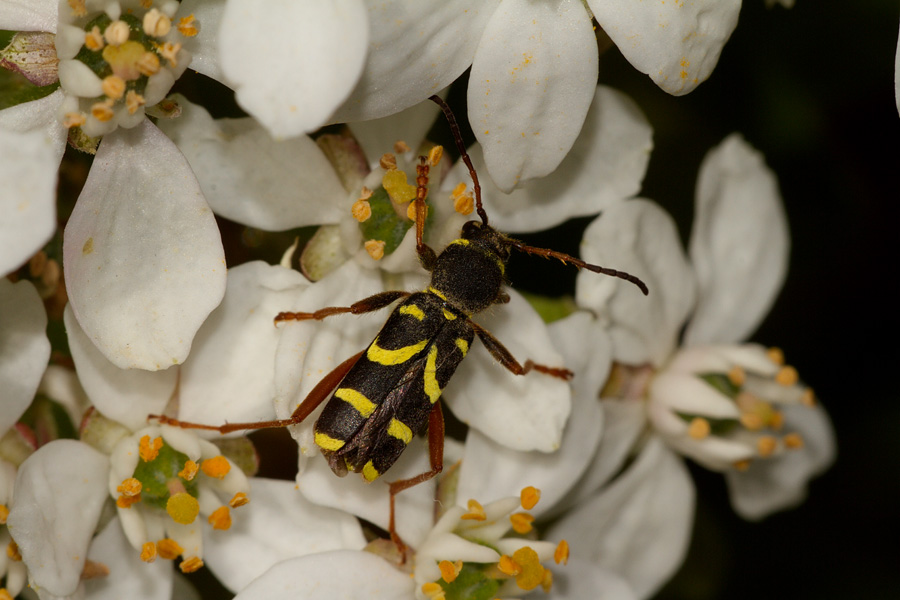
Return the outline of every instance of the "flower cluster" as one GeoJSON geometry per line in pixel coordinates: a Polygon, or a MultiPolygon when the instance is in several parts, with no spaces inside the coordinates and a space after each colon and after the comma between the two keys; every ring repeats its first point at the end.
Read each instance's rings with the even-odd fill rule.
{"type": "Polygon", "coordinates": [[[788,229],[774,173],[738,134],[710,151],[699,172],[694,230],[686,257],[670,217],[652,201],[637,198],[653,147],[651,126],[633,99],[597,82],[600,56],[611,47],[673,96],[688,93],[708,77],[737,22],[740,0],[648,4],[603,0],[538,3],[519,0],[286,3],[263,7],[247,0],[40,0],[27,5],[0,0],[0,30],[11,32],[0,65],[23,78],[27,95],[2,102],[0,121],[0,302],[0,546],[0,599],[17,596],[28,585],[42,598],[173,597],[186,576],[206,566],[239,600],[320,597],[443,600],[513,598],[538,590],[550,598],[646,598],[655,593],[681,563],[689,541],[696,494],[684,460],[725,474],[735,511],[752,520],[801,502],[810,478],[826,469],[834,457],[833,433],[821,403],[780,351],[746,341],[766,315],[787,274],[788,229]],[[575,299],[542,301],[504,286],[484,312],[454,305],[442,284],[480,291],[491,277],[474,264],[483,258],[504,285],[507,254],[530,247],[499,234],[476,242],[473,228],[529,233],[602,212],[584,231],[575,299]],[[403,306],[411,344],[384,350],[375,310],[423,289],[456,337],[416,333],[427,315],[415,303],[403,306]],[[467,70],[468,121],[476,140],[467,148],[455,121],[449,137],[432,101],[467,70]],[[337,441],[315,429],[331,394],[357,412],[361,425],[337,441]],[[396,446],[387,474],[363,468],[361,478],[336,452],[352,437],[362,453],[386,453],[384,439],[396,446]],[[279,451],[289,473],[275,480],[256,476],[277,437],[245,436],[243,429],[286,428],[279,451]],[[470,250],[450,282],[427,279],[444,247],[470,250]],[[91,157],[79,192],[71,192],[68,146],[91,157]],[[645,299],[630,282],[597,274],[597,264],[629,272],[651,288],[645,299]],[[428,427],[415,432],[402,421],[418,400],[428,401],[428,427]],[[366,349],[367,378],[358,390],[342,379],[366,349]],[[224,98],[247,113],[239,118],[217,118],[224,98]],[[384,373],[408,364],[400,379],[379,392],[384,373]],[[450,380],[443,343],[462,361],[450,380]]]}

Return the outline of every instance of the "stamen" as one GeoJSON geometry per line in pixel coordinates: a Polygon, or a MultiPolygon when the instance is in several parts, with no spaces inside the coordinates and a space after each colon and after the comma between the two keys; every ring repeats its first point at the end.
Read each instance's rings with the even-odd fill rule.
{"type": "Polygon", "coordinates": [[[173,520],[177,523],[186,525],[192,523],[196,518],[199,513],[199,503],[196,498],[185,492],[181,492],[173,495],[168,499],[166,506],[166,511],[173,520]]]}
{"type": "Polygon", "coordinates": [[[464,194],[464,195],[454,198],[454,210],[458,213],[464,215],[468,215],[472,213],[474,209],[474,197],[470,194],[464,194]]]}
{"type": "Polygon", "coordinates": [[[799,433],[792,433],[784,436],[783,441],[786,447],[793,450],[802,448],[804,445],[804,441],[802,437],[799,433]]]}
{"type": "Polygon", "coordinates": [[[377,240],[367,240],[364,244],[365,249],[372,259],[376,260],[380,260],[384,255],[385,242],[377,240]]]}
{"type": "Polygon", "coordinates": [[[159,54],[169,61],[170,65],[174,68],[178,67],[177,66],[176,54],[181,50],[182,45],[179,43],[165,42],[157,48],[159,54]]]}
{"type": "Polygon", "coordinates": [[[133,90],[129,90],[126,96],[125,102],[126,108],[129,114],[134,114],[139,108],[145,104],[145,100],[144,97],[133,90]]]}
{"type": "Polygon", "coordinates": [[[734,463],[733,466],[737,471],[743,472],[748,470],[750,466],[750,462],[749,458],[744,460],[741,460],[734,463]]]}
{"type": "Polygon", "coordinates": [[[104,78],[101,83],[101,89],[106,96],[114,100],[119,100],[124,94],[126,87],[126,82],[120,77],[114,74],[104,78]]]}
{"type": "Polygon", "coordinates": [[[146,13],[143,18],[143,30],[147,35],[155,37],[162,37],[168,34],[171,29],[171,19],[157,9],[153,8],[146,13]]]}
{"type": "Polygon", "coordinates": [[[402,140],[399,140],[394,143],[393,149],[395,154],[404,154],[411,151],[411,149],[406,142],[402,140]]]}
{"type": "Polygon", "coordinates": [[[430,167],[435,167],[440,161],[443,155],[443,146],[437,145],[432,147],[428,155],[426,162],[430,167]]]}
{"type": "Polygon", "coordinates": [[[549,569],[544,569],[544,577],[541,583],[541,586],[545,593],[549,593],[552,587],[553,579],[552,571],[549,569]]]}
{"type": "Polygon", "coordinates": [[[531,531],[533,528],[532,524],[534,520],[534,516],[527,513],[516,513],[509,516],[513,530],[517,533],[521,534],[525,534],[531,531]]]}
{"type": "Polygon", "coordinates": [[[382,155],[379,161],[380,168],[387,170],[392,170],[397,168],[396,157],[390,153],[386,153],[382,155]]]}
{"type": "Polygon", "coordinates": [[[142,546],[140,557],[143,562],[151,563],[155,561],[158,555],[156,544],[152,542],[145,542],[142,546]]]}
{"type": "Polygon", "coordinates": [[[228,506],[221,506],[211,513],[208,518],[208,522],[212,525],[214,529],[221,530],[226,530],[230,528],[232,523],[230,512],[228,506]]]}
{"type": "Polygon", "coordinates": [[[545,568],[541,565],[539,557],[536,551],[527,545],[514,552],[513,561],[520,566],[521,571],[516,577],[516,582],[519,588],[528,591],[536,588],[543,581],[545,568]]]}
{"type": "Polygon", "coordinates": [[[360,200],[367,200],[372,196],[373,192],[369,187],[363,186],[361,189],[359,197],[360,200]]]}
{"type": "Polygon", "coordinates": [[[22,557],[19,551],[17,543],[11,539],[7,547],[7,554],[8,558],[14,561],[18,562],[22,562],[22,557]]]}
{"type": "Polygon", "coordinates": [[[522,567],[507,555],[502,555],[498,563],[497,568],[503,573],[511,577],[519,575],[522,571],[522,567]]]}
{"type": "Polygon", "coordinates": [[[758,414],[749,412],[741,414],[740,419],[741,424],[747,429],[751,431],[756,431],[761,430],[764,426],[763,420],[758,414]]]}
{"type": "Polygon", "coordinates": [[[0,600],[14,600],[13,596],[11,595],[9,591],[5,588],[0,587],[0,600]]]}
{"type": "Polygon", "coordinates": [[[132,477],[124,480],[117,488],[118,492],[127,497],[133,497],[139,495],[142,489],[142,484],[137,478],[132,477]]]}
{"type": "Polygon", "coordinates": [[[771,436],[761,436],[757,442],[757,451],[762,458],[766,458],[772,455],[777,447],[777,440],[771,436]]]}
{"type": "Polygon", "coordinates": [[[806,406],[810,407],[814,407],[817,403],[814,391],[810,387],[804,390],[801,396],[800,402],[806,406]]]}
{"type": "Polygon", "coordinates": [[[185,37],[195,37],[199,32],[199,28],[193,14],[181,18],[177,27],[178,31],[185,37]]]}
{"type": "Polygon", "coordinates": [[[87,11],[86,4],[85,0],[68,0],[68,4],[72,12],[75,17],[83,17],[87,15],[87,11]]]}
{"type": "Polygon", "coordinates": [[[776,375],[774,380],[781,385],[787,387],[795,385],[799,380],[799,376],[797,370],[793,367],[789,365],[782,367],[776,375]]]}
{"type": "Polygon", "coordinates": [[[754,412],[760,400],[756,396],[749,392],[745,391],[740,391],[735,398],[735,402],[738,408],[743,412],[754,412]]]}
{"type": "Polygon", "coordinates": [[[522,508],[526,510],[530,510],[533,509],[540,499],[541,493],[539,489],[532,486],[527,486],[520,491],[520,500],[522,508]]]}
{"type": "Polygon", "coordinates": [[[447,560],[441,560],[438,566],[442,575],[442,579],[448,583],[452,583],[458,576],[462,568],[462,563],[461,559],[453,563],[447,560]]]}
{"type": "Polygon", "coordinates": [[[69,112],[64,115],[63,122],[63,126],[68,129],[75,127],[79,127],[83,125],[86,121],[86,115],[82,113],[74,112],[69,112]]]}
{"type": "Polygon", "coordinates": [[[554,553],[554,561],[558,564],[567,564],[569,556],[569,546],[566,540],[562,539],[559,543],[554,553]]]}
{"type": "Polygon", "coordinates": [[[203,473],[210,477],[222,479],[229,473],[231,466],[227,459],[223,455],[219,455],[212,458],[202,461],[201,466],[203,473]]]}
{"type": "Polygon", "coordinates": [[[107,99],[106,101],[94,103],[91,108],[91,113],[93,117],[102,122],[106,122],[112,119],[114,115],[114,112],[112,108],[113,100],[107,99]]]}
{"type": "Polygon", "coordinates": [[[699,417],[695,417],[691,422],[688,429],[688,435],[692,438],[698,440],[704,439],[710,434],[711,428],[709,423],[705,418],[699,417]]]}
{"type": "Polygon", "coordinates": [[[354,219],[361,223],[367,221],[372,215],[372,211],[370,203],[366,200],[362,199],[358,199],[351,207],[351,212],[354,219]]]}
{"type": "Polygon", "coordinates": [[[95,25],[91,30],[85,33],[85,40],[84,44],[90,51],[98,51],[102,49],[105,44],[102,33],[100,31],[99,27],[95,25]]]}
{"type": "Polygon", "coordinates": [[[783,428],[784,421],[784,417],[782,412],[773,410],[769,420],[769,426],[773,429],[777,431],[783,428]]]}
{"type": "Polygon", "coordinates": [[[139,455],[144,462],[149,462],[153,460],[158,456],[159,452],[163,445],[163,440],[161,437],[157,437],[151,441],[151,440],[149,435],[144,435],[139,442],[139,455]]]}
{"type": "Polygon", "coordinates": [[[130,34],[130,29],[127,23],[120,20],[116,20],[109,24],[105,30],[103,35],[108,44],[115,46],[119,46],[128,41],[130,34]]]}
{"type": "Polygon", "coordinates": [[[186,574],[195,572],[204,566],[202,559],[196,556],[194,556],[185,560],[180,563],[179,567],[182,573],[186,574]]]}
{"type": "Polygon", "coordinates": [[[185,463],[184,468],[177,475],[186,481],[190,481],[194,479],[199,470],[199,465],[195,461],[188,459],[185,463]]]}
{"type": "Polygon", "coordinates": [[[85,560],[80,578],[82,581],[87,580],[100,578],[109,576],[110,571],[109,567],[103,563],[90,560],[85,560]]]}
{"type": "Polygon", "coordinates": [[[432,582],[424,583],[421,588],[422,593],[430,600],[445,600],[445,593],[442,587],[438,583],[432,582]]]}
{"type": "Polygon", "coordinates": [[[152,5],[153,4],[153,0],[140,0],[140,6],[145,9],[149,9],[152,5]]]}
{"type": "Polygon", "coordinates": [[[184,549],[174,540],[170,538],[163,538],[158,541],[156,545],[160,557],[167,560],[172,560],[183,553],[184,549]]]}
{"type": "Polygon", "coordinates": [[[153,52],[146,52],[136,61],[135,65],[140,73],[148,77],[157,73],[160,69],[160,64],[159,57],[153,52]]]}
{"type": "Polygon", "coordinates": [[[127,509],[141,500],[141,495],[139,494],[135,496],[131,496],[121,495],[117,498],[116,503],[117,507],[124,509],[127,509]]]}
{"type": "Polygon", "coordinates": [[[486,520],[486,514],[482,505],[477,501],[473,499],[469,499],[467,504],[468,512],[464,514],[459,518],[462,520],[471,520],[482,521],[486,520]]]}
{"type": "Polygon", "coordinates": [[[777,365],[784,365],[785,359],[783,351],[777,347],[771,347],[765,352],[770,360],[777,365]]]}
{"type": "Polygon", "coordinates": [[[244,492],[237,492],[230,501],[229,504],[232,508],[236,508],[245,505],[249,503],[249,499],[244,492]]]}
{"type": "Polygon", "coordinates": [[[742,387],[746,379],[746,374],[742,367],[735,365],[728,373],[728,378],[731,383],[737,387],[742,387]]]}
{"type": "Polygon", "coordinates": [[[9,509],[6,505],[0,504],[0,525],[5,525],[7,521],[9,513],[9,509]]]}

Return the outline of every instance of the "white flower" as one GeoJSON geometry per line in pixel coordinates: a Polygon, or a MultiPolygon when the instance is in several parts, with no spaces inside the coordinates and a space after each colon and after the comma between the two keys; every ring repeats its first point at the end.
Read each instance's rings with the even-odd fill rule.
{"type": "Polygon", "coordinates": [[[486,163],[497,186],[507,192],[526,180],[551,173],[573,145],[594,95],[598,69],[597,44],[592,25],[592,15],[630,62],[670,93],[685,94],[710,75],[725,42],[736,25],[740,0],[656,4],[601,0],[547,3],[519,0],[450,2],[369,2],[371,42],[361,81],[334,118],[339,121],[355,121],[380,117],[411,105],[447,86],[472,65],[468,94],[469,120],[478,139],[485,148],[486,163]]]}

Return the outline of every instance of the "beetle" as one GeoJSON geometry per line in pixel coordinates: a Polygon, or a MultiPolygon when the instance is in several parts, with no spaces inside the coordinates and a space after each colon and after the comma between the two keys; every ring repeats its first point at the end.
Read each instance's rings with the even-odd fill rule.
{"type": "Polygon", "coordinates": [[[163,416],[154,416],[158,421],[187,428],[202,428],[226,433],[238,430],[293,426],[302,422],[321,404],[328,400],[314,427],[315,440],[333,472],[339,476],[358,471],[366,481],[374,481],[392,466],[415,435],[427,425],[430,469],[418,475],[390,483],[390,510],[389,533],[399,549],[404,547],[394,528],[394,497],[400,492],[434,477],[443,470],[444,421],[440,401],[441,393],[477,337],[496,360],[514,375],[523,375],[533,370],[568,381],[574,375],[565,368],[545,366],[528,360],[521,364],[492,334],[472,320],[472,316],[495,304],[509,303],[510,297],[504,290],[506,266],[513,250],[559,260],[566,264],[630,281],[648,295],[647,286],[634,275],[588,263],[556,251],[528,246],[492,228],[481,200],[481,188],[452,111],[440,97],[432,96],[447,118],[457,147],[473,179],[477,220],[466,221],[459,235],[439,255],[423,241],[430,164],[425,157],[418,157],[415,201],[416,251],[422,267],[431,273],[431,282],[422,292],[384,291],[345,307],[328,307],[312,312],[281,312],[275,318],[275,322],[317,320],[340,314],[363,314],[382,309],[402,299],[368,347],[340,364],[316,385],[288,419],[216,426],[184,422],[163,416]]]}

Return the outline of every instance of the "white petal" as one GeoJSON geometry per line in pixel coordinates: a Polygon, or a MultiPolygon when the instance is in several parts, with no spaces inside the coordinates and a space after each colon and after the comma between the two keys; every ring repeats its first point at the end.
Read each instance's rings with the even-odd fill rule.
{"type": "Polygon", "coordinates": [[[0,111],[0,180],[4,181],[4,190],[0,200],[0,277],[8,274],[23,264],[49,240],[56,228],[56,175],[65,147],[66,131],[59,123],[57,112],[64,98],[63,93],[58,90],[45,98],[22,104],[0,111]]]}
{"type": "Polygon", "coordinates": [[[226,5],[219,34],[220,67],[235,91],[238,103],[265,126],[275,138],[287,138],[312,131],[322,126],[355,86],[363,67],[369,38],[367,18],[362,0],[333,0],[329,2],[296,2],[288,0],[267,3],[263,11],[256,0],[231,0],[226,5]]]}
{"type": "Polygon", "coordinates": [[[178,371],[174,369],[152,372],[139,369],[123,369],[110,362],[89,339],[79,325],[69,304],[64,314],[67,337],[79,380],[93,403],[103,415],[124,425],[133,431],[146,426],[148,414],[160,414],[172,397],[178,378],[178,371]]]}
{"type": "Polygon", "coordinates": [[[47,317],[43,304],[33,284],[26,281],[13,283],[4,277],[0,279],[0,379],[3,391],[3,409],[0,413],[0,436],[14,425],[33,400],[50,357],[50,343],[46,335],[47,317]]]}
{"type": "Polygon", "coordinates": [[[172,597],[173,569],[169,561],[160,559],[151,564],[146,563],[140,559],[139,551],[132,548],[122,531],[122,526],[117,518],[113,518],[93,540],[87,557],[92,561],[101,563],[110,569],[108,576],[89,579],[85,581],[85,589],[91,600],[118,600],[124,598],[140,598],[144,600],[168,600],[172,597]]]}
{"type": "Polygon", "coordinates": [[[178,11],[179,16],[193,15],[200,28],[200,32],[196,36],[183,38],[183,47],[192,55],[189,68],[226,84],[219,63],[219,31],[226,4],[225,0],[183,0],[178,11]]]}
{"type": "Polygon", "coordinates": [[[600,443],[603,426],[603,414],[598,401],[598,392],[609,371],[611,351],[608,338],[588,313],[580,312],[552,324],[549,329],[554,343],[563,352],[566,367],[574,372],[572,414],[563,433],[560,449],[553,453],[516,451],[494,442],[474,428],[469,431],[459,478],[457,499],[477,498],[481,503],[508,496],[518,496],[523,487],[530,485],[541,489],[541,501],[531,512],[535,517],[545,513],[570,492],[570,488],[586,469],[600,443]]]}
{"type": "Polygon", "coordinates": [[[689,247],[699,286],[699,303],[685,335],[685,343],[689,345],[705,343],[730,343],[741,341],[753,332],[769,310],[784,281],[788,266],[789,234],[784,210],[775,175],[764,163],[762,155],[751,147],[737,134],[732,134],[708,154],[701,165],[697,188],[696,212],[689,247]]]}
{"type": "MultiPolygon", "coordinates": [[[[522,376],[516,376],[499,364],[476,338],[468,358],[462,364],[444,391],[443,398],[458,418],[495,441],[515,450],[550,452],[559,449],[562,431],[571,410],[571,389],[568,382],[534,371],[522,376]]],[[[564,361],[549,338],[546,326],[531,306],[514,290],[508,289],[511,301],[476,320],[501,342],[523,366],[526,360],[552,367],[565,367],[564,361]]]]}
{"type": "Polygon", "coordinates": [[[108,458],[85,444],[72,440],[56,440],[40,448],[21,465],[17,475],[14,502],[10,512],[7,525],[18,545],[29,571],[32,584],[52,594],[63,596],[73,593],[78,585],[89,545],[107,494],[108,458]]]}
{"type": "Polygon", "coordinates": [[[280,335],[273,318],[290,304],[290,298],[309,284],[299,272],[257,261],[230,269],[224,300],[198,331],[191,354],[182,367],[179,397],[179,419],[216,424],[227,422],[250,422],[275,418],[272,400],[275,394],[274,381],[275,354],[280,335]]]}
{"type": "Polygon", "coordinates": [[[701,415],[716,419],[737,419],[741,416],[735,402],[698,377],[663,370],[657,374],[650,385],[650,404],[658,404],[669,410],[691,415],[701,415]]]}
{"type": "Polygon", "coordinates": [[[696,0],[692,2],[633,2],[629,0],[588,0],[588,4],[601,27],[616,44],[628,61],[640,71],[649,75],[655,83],[670,94],[679,95],[686,94],[708,78],[716,64],[722,49],[737,24],[741,0],[696,0]]]}
{"type": "MultiPolygon", "coordinates": [[[[492,225],[503,231],[530,232],[553,227],[573,217],[597,214],[613,204],[633,196],[640,188],[652,147],[652,131],[646,119],[632,100],[620,92],[604,86],[599,86],[580,133],[571,150],[556,171],[546,177],[524,183],[509,194],[504,194],[489,177],[482,178],[483,198],[492,225]]],[[[444,185],[452,186],[461,181],[468,182],[468,171],[460,160],[444,185]]],[[[477,172],[485,172],[480,146],[476,145],[469,149],[477,172]]]]}
{"type": "Polygon", "coordinates": [[[616,359],[629,364],[640,364],[648,361],[659,366],[674,350],[679,332],[694,303],[695,293],[694,276],[683,252],[674,223],[669,215],[652,202],[638,199],[614,205],[587,227],[582,243],[581,256],[586,261],[630,273],[642,279],[650,290],[646,297],[631,283],[585,271],[580,272],[576,281],[576,301],[580,307],[592,310],[609,321],[616,359]]]}
{"type": "Polygon", "coordinates": [[[567,539],[572,555],[593,562],[622,576],[630,583],[639,597],[649,597],[667,580],[683,560],[689,542],[694,506],[694,486],[682,462],[657,439],[652,438],[636,461],[605,490],[568,513],[547,532],[546,539],[567,539]]]}
{"type": "Polygon", "coordinates": [[[341,549],[360,550],[366,544],[358,521],[347,513],[316,505],[306,500],[297,490],[293,482],[251,478],[250,504],[232,511],[233,526],[227,531],[214,530],[209,534],[203,560],[226,587],[232,590],[241,590],[275,564],[291,558],[341,549]]]}
{"type": "Polygon", "coordinates": [[[335,223],[350,210],[344,204],[347,195],[333,167],[314,141],[305,135],[277,143],[253,118],[214,120],[204,108],[178,96],[177,100],[182,109],[182,115],[177,119],[160,121],[159,128],[172,139],[188,160],[212,209],[219,215],[246,225],[270,231],[278,231],[309,225],[335,223]]]}
{"type": "Polygon", "coordinates": [[[587,598],[598,598],[604,600],[637,600],[638,597],[627,582],[613,571],[576,558],[570,558],[567,565],[553,568],[553,585],[551,596],[552,600],[583,600],[587,598]]]}
{"type": "Polygon", "coordinates": [[[809,480],[825,471],[833,462],[836,455],[834,430],[827,414],[821,406],[811,408],[804,406],[784,406],[782,410],[785,417],[785,431],[800,433],[805,445],[798,449],[788,450],[771,459],[753,460],[746,471],[728,470],[726,475],[731,501],[736,512],[746,519],[755,520],[761,519],[774,512],[796,506],[805,499],[809,480]]]}
{"type": "Polygon", "coordinates": [[[455,80],[471,65],[475,50],[487,21],[501,0],[458,0],[452,3],[441,0],[367,0],[371,36],[364,70],[356,87],[332,119],[337,122],[368,120],[393,114],[420,102],[442,90],[455,80]]]}
{"type": "Polygon", "coordinates": [[[224,295],[226,271],[220,237],[214,218],[186,161],[171,141],[147,120],[142,125],[130,130],[118,130],[104,138],[65,232],[64,251],[67,288],[74,313],[86,334],[111,362],[122,368],[164,369],[185,359],[195,332],[224,295]]]}
{"type": "Polygon", "coordinates": [[[311,555],[286,561],[278,564],[248,586],[236,596],[234,600],[321,600],[327,598],[350,600],[410,600],[413,596],[414,581],[407,575],[389,565],[386,561],[371,553],[345,550],[311,555]]]}
{"type": "Polygon", "coordinates": [[[355,122],[351,125],[352,132],[370,162],[377,159],[386,152],[391,152],[393,143],[399,140],[406,142],[413,150],[417,150],[435,121],[440,109],[433,101],[427,99],[397,113],[377,119],[355,122]]]}
{"type": "Polygon", "coordinates": [[[588,13],[580,0],[562,0],[551,3],[537,3],[526,0],[503,0],[489,21],[477,49],[470,74],[468,93],[469,120],[476,137],[483,147],[485,160],[494,183],[507,194],[520,183],[553,172],[567,154],[579,133],[596,88],[598,67],[596,40],[588,13]]]}
{"type": "Polygon", "coordinates": [[[0,4],[0,29],[11,31],[42,31],[55,33],[57,25],[58,9],[58,0],[6,0],[0,4]]]}
{"type": "Polygon", "coordinates": [[[62,90],[68,94],[84,98],[94,98],[103,95],[102,83],[98,75],[82,61],[73,59],[59,61],[59,80],[62,90]]]}

